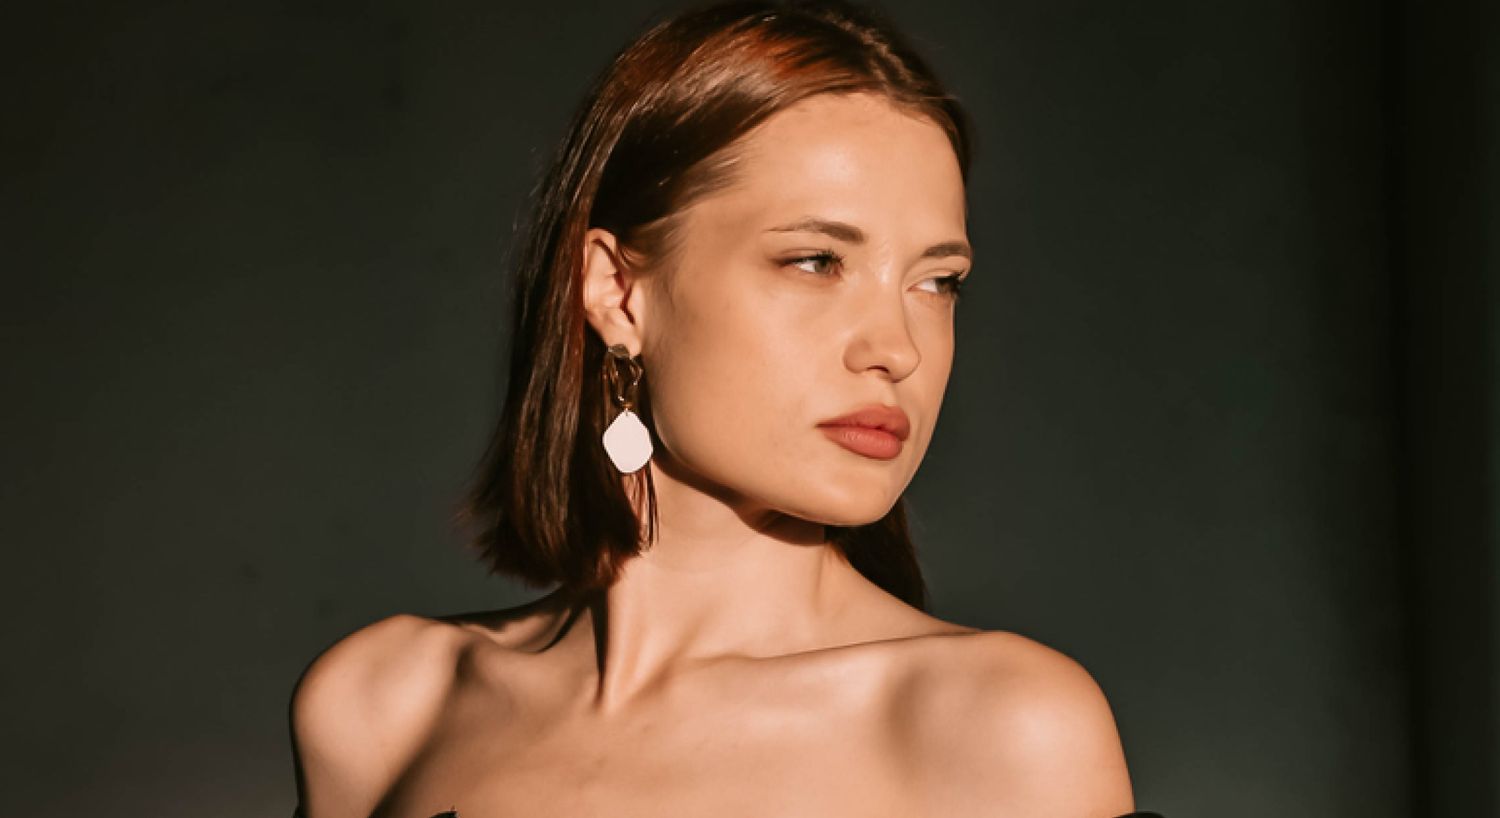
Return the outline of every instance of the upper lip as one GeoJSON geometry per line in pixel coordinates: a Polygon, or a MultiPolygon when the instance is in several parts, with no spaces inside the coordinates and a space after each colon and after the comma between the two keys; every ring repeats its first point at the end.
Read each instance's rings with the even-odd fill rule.
{"type": "Polygon", "coordinates": [[[909,435],[910,423],[905,413],[898,407],[890,407],[877,404],[861,408],[842,416],[821,422],[819,426],[839,425],[881,429],[894,435],[903,442],[909,435]]]}

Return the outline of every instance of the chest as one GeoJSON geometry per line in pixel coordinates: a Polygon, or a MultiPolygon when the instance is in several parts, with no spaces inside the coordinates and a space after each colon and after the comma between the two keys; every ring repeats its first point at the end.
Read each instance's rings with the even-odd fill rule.
{"type": "Polygon", "coordinates": [[[617,818],[625,816],[738,818],[914,815],[905,780],[906,761],[900,735],[878,686],[864,686],[840,696],[839,691],[788,683],[706,689],[608,720],[569,717],[541,707],[531,712],[523,703],[501,703],[473,690],[455,702],[423,750],[407,769],[373,818],[427,818],[454,808],[462,818],[617,818]]]}

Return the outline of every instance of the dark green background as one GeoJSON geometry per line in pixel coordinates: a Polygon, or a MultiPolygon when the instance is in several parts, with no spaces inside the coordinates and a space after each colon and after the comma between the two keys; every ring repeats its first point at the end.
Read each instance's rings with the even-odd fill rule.
{"type": "MultiPolygon", "coordinates": [[[[933,447],[908,496],[937,614],[969,624],[1020,631],[1066,651],[1092,670],[1113,700],[1143,807],[1188,816],[1496,815],[1500,557],[1494,527],[1496,304],[1500,28],[1481,2],[1087,2],[902,2],[888,6],[977,117],[970,231],[979,259],[961,310],[958,360],[933,447]]],[[[286,816],[294,803],[284,710],[298,672],[329,641],[398,610],[434,614],[511,605],[533,595],[483,573],[446,524],[498,404],[504,250],[527,189],[588,81],[660,3],[92,3],[58,3],[7,23],[5,122],[4,489],[0,501],[6,663],[3,812],[21,816],[286,816]]]]}

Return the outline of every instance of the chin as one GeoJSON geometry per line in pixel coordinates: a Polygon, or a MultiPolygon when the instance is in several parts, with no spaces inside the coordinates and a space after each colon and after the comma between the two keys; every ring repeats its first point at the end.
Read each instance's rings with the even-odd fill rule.
{"type": "Polygon", "coordinates": [[[885,516],[900,497],[896,494],[889,494],[887,487],[873,488],[867,491],[858,493],[809,491],[799,495],[796,504],[782,507],[788,514],[817,523],[845,527],[854,527],[876,522],[885,516]]]}
{"type": "Polygon", "coordinates": [[[862,514],[849,515],[843,514],[832,514],[808,517],[811,521],[830,526],[853,528],[875,523],[884,517],[891,507],[887,505],[880,508],[876,511],[862,514]]]}

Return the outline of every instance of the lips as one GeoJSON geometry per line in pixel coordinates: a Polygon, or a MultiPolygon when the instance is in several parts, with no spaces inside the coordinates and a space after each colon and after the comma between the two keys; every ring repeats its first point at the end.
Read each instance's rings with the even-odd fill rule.
{"type": "Polygon", "coordinates": [[[906,415],[898,408],[875,405],[820,423],[819,427],[832,441],[857,454],[874,459],[891,460],[900,454],[902,443],[909,435],[910,425],[906,415]]]}

